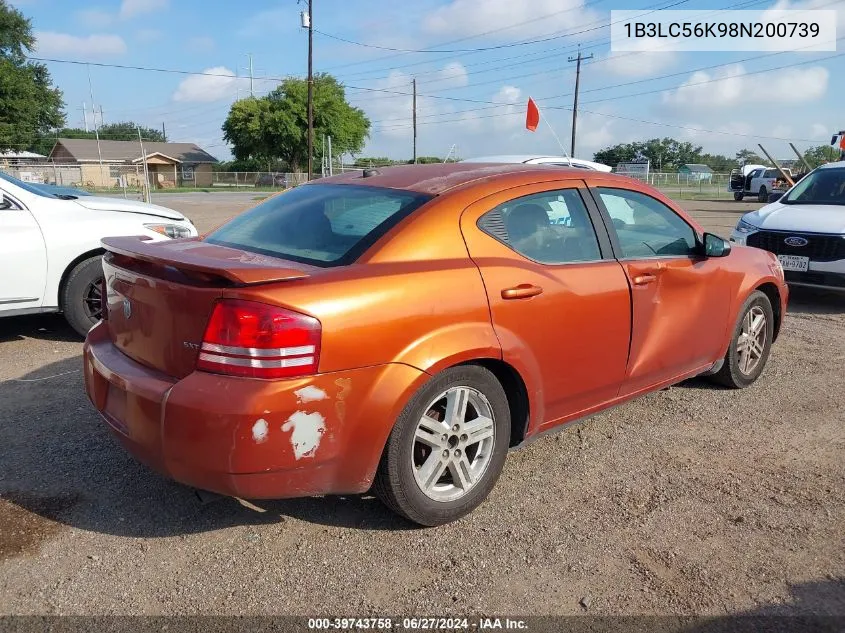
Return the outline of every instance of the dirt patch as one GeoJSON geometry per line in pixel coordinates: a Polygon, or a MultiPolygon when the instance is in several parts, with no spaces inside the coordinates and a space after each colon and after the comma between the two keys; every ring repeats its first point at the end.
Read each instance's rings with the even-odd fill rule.
{"type": "Polygon", "coordinates": [[[37,496],[10,492],[0,494],[0,560],[24,554],[34,550],[62,529],[62,524],[57,521],[59,516],[78,502],[75,496],[37,496]]]}

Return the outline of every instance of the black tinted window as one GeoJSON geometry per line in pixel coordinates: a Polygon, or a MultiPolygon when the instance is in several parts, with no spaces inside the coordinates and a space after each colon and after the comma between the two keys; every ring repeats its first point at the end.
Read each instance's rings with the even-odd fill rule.
{"type": "Polygon", "coordinates": [[[273,197],[241,215],[209,235],[205,240],[212,243],[322,266],[344,264],[354,260],[371,244],[399,221],[431,198],[430,196],[399,190],[363,186],[314,184],[301,186],[273,197]]]}
{"type": "Polygon", "coordinates": [[[508,243],[514,250],[528,258],[545,264],[556,264],[600,260],[601,256],[597,238],[587,210],[577,189],[573,188],[536,194],[515,199],[498,206],[479,219],[479,227],[493,236],[508,243]]]}

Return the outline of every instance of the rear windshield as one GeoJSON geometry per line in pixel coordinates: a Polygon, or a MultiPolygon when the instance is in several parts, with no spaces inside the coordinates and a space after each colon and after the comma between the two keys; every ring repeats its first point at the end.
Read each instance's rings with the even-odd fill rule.
{"type": "Polygon", "coordinates": [[[206,242],[320,266],[336,266],[352,262],[393,226],[432,197],[408,191],[353,185],[310,184],[300,186],[271,198],[244,213],[215,231],[206,238],[206,242]]]}

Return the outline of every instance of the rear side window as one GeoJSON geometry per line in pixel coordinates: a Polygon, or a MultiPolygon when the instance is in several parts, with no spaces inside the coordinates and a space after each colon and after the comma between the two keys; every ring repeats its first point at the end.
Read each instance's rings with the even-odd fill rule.
{"type": "Polygon", "coordinates": [[[313,184],[301,186],[271,198],[239,216],[206,237],[206,242],[320,266],[344,265],[357,259],[366,249],[398,222],[429,200],[432,196],[399,190],[352,185],[313,184]]]}
{"type": "Polygon", "coordinates": [[[493,237],[508,244],[513,250],[534,261],[546,264],[560,264],[601,260],[601,255],[597,238],[586,207],[577,189],[573,188],[530,195],[511,200],[489,211],[478,220],[478,227],[493,237]]]}
{"type": "Polygon", "coordinates": [[[766,171],[764,177],[767,178],[774,178],[778,177],[779,173],[776,169],[771,169],[766,171]]]}

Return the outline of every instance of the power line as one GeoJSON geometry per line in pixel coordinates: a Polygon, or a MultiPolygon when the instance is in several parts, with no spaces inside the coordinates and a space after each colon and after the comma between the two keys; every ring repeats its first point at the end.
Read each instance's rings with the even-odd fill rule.
{"type": "MultiPolygon", "coordinates": [[[[615,22],[606,23],[593,22],[598,26],[556,35],[552,35],[544,37],[484,47],[457,49],[405,49],[369,44],[348,39],[335,35],[316,30],[314,31],[323,36],[357,46],[402,53],[473,53],[504,49],[541,43],[582,34],[604,28],[607,28],[615,22]]],[[[677,0],[661,9],[666,9],[686,3],[691,0],[677,0]]]]}

